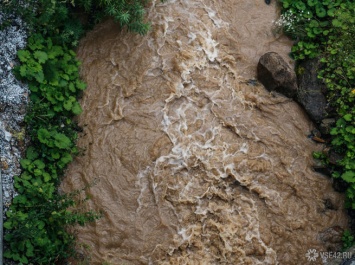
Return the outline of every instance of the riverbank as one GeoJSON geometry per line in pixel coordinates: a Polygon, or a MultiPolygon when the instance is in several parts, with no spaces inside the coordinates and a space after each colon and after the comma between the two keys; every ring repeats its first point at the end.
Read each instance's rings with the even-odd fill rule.
{"type": "Polygon", "coordinates": [[[6,233],[4,239],[8,244],[3,256],[23,264],[56,264],[76,255],[75,246],[75,234],[70,229],[75,224],[83,225],[87,222],[96,220],[100,215],[91,211],[86,211],[83,206],[86,199],[80,196],[87,184],[68,194],[64,194],[58,191],[58,186],[67,166],[80,151],[75,144],[78,134],[81,130],[73,120],[74,116],[80,114],[82,110],[77,100],[86,86],[79,78],[79,63],[73,50],[87,27],[76,16],[86,10],[90,23],[96,23],[103,17],[107,17],[107,10],[115,10],[114,14],[109,14],[120,21],[121,26],[126,25],[130,30],[143,34],[148,30],[149,25],[143,22],[144,6],[140,0],[122,4],[107,2],[90,2],[89,6],[80,2],[26,0],[28,1],[1,1],[1,10],[8,15],[0,24],[9,38],[8,45],[4,47],[9,49],[12,53],[6,53],[3,57],[1,74],[7,75],[3,80],[3,110],[1,118],[3,163],[5,183],[11,183],[9,189],[5,188],[4,194],[9,202],[4,202],[10,207],[4,226],[6,233]],[[21,29],[12,13],[26,21],[26,27],[29,33],[27,45],[11,42],[15,26],[20,34],[21,29]],[[12,74],[12,69],[17,79],[27,84],[30,90],[25,93],[17,87],[12,74]],[[30,107],[26,108],[28,98],[21,98],[23,93],[30,98],[30,107]],[[29,146],[24,153],[26,136],[29,140],[29,146]],[[12,189],[16,187],[17,195],[12,189]]]}

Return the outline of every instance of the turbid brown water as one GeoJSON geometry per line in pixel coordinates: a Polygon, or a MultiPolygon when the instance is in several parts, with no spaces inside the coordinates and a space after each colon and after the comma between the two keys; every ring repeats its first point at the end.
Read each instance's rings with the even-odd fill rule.
{"type": "Polygon", "coordinates": [[[64,190],[71,191],[97,180],[97,184],[87,191],[91,198],[89,204],[91,209],[104,211],[103,218],[91,225],[78,229],[78,242],[91,258],[90,264],[169,264],[307,264],[306,253],[311,248],[319,251],[336,250],[333,235],[345,228],[347,221],[343,208],[343,197],[332,190],[331,180],[312,171],[312,152],[322,147],[306,137],[314,127],[304,112],[296,103],[281,96],[268,93],[261,85],[248,84],[247,80],[254,78],[258,59],[265,52],[276,51],[292,64],[288,56],[291,43],[286,37],[276,37],[271,33],[272,21],[278,18],[274,0],[270,6],[261,0],[176,0],[163,3],[154,0],[148,14],[152,24],[152,31],[144,37],[122,32],[110,21],[97,26],[81,43],[77,53],[82,63],[82,75],[88,86],[81,101],[84,111],[79,120],[85,131],[78,144],[86,150],[85,155],[78,157],[70,166],[63,184],[64,190]]]}

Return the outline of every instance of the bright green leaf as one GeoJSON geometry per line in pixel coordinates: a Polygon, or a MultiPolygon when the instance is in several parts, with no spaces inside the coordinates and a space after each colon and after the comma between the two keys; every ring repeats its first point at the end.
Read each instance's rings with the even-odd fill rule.
{"type": "Polygon", "coordinates": [[[44,63],[48,60],[48,56],[46,52],[40,51],[36,51],[35,53],[34,51],[34,56],[38,61],[38,62],[42,64],[44,63]]]}
{"type": "Polygon", "coordinates": [[[317,6],[316,9],[316,13],[318,17],[322,18],[326,16],[327,15],[327,11],[321,6],[317,6]]]}
{"type": "Polygon", "coordinates": [[[38,139],[41,143],[48,144],[49,140],[51,136],[48,130],[44,128],[40,128],[42,129],[39,129],[37,133],[38,137],[38,139]]]}
{"type": "Polygon", "coordinates": [[[70,139],[65,135],[61,133],[56,133],[54,137],[54,142],[55,146],[61,149],[68,149],[71,145],[72,143],[70,139]]]}
{"type": "Polygon", "coordinates": [[[22,167],[22,168],[26,169],[31,163],[31,160],[27,159],[22,159],[21,158],[20,163],[22,167]]]}
{"type": "Polygon", "coordinates": [[[342,179],[349,183],[355,183],[355,172],[353,171],[347,171],[341,175],[342,179]]]}
{"type": "Polygon", "coordinates": [[[79,103],[78,102],[74,102],[72,109],[73,114],[78,115],[82,113],[82,109],[79,103]]]}
{"type": "Polygon", "coordinates": [[[19,60],[24,63],[25,62],[31,57],[30,52],[27,50],[19,50],[17,53],[19,60]]]}
{"type": "Polygon", "coordinates": [[[45,172],[44,174],[43,172],[43,178],[45,182],[47,182],[51,180],[51,178],[50,174],[49,174],[45,172]]]}
{"type": "Polygon", "coordinates": [[[343,116],[343,119],[346,121],[351,121],[352,119],[352,114],[347,114],[343,116]]]}

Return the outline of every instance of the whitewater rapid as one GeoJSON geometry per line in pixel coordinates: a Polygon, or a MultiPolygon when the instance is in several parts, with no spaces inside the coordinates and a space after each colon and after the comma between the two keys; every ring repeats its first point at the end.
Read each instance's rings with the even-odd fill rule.
{"type": "Polygon", "coordinates": [[[117,25],[110,21],[100,24],[82,40],[77,54],[82,63],[82,76],[88,86],[81,101],[84,110],[78,120],[84,131],[78,145],[85,149],[84,155],[77,157],[68,169],[62,188],[67,192],[97,182],[86,191],[90,197],[89,208],[103,212],[103,217],[94,224],[78,228],[79,249],[90,259],[90,264],[101,264],[105,261],[114,264],[305,264],[307,249],[322,251],[338,248],[339,244],[325,239],[328,231],[346,228],[347,220],[343,206],[343,197],[332,189],[330,179],[312,171],[312,152],[323,148],[306,137],[314,127],[304,111],[294,102],[282,96],[268,93],[264,87],[249,79],[255,79],[257,61],[267,51],[277,51],[292,67],[293,63],[288,56],[292,43],[285,36],[274,36],[272,26],[278,15],[274,1],[270,6],[259,0],[176,0],[167,2],[153,1],[148,11],[148,18],[152,23],[152,30],[145,36],[139,36],[119,30],[117,25]]]}

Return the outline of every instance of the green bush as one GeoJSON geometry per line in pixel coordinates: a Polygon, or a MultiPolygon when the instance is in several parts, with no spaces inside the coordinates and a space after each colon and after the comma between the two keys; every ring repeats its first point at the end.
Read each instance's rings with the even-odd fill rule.
{"type": "MultiPolygon", "coordinates": [[[[111,17],[123,27],[127,27],[130,31],[142,34],[146,34],[150,27],[149,23],[144,22],[145,9],[143,8],[151,1],[145,0],[100,0],[96,1],[88,0],[25,0],[11,0],[1,3],[3,12],[14,13],[21,17],[25,20],[30,31],[41,35],[45,37],[51,37],[54,42],[59,45],[64,44],[74,48],[77,45],[80,38],[84,34],[85,30],[100,22],[107,17],[111,17]]],[[[9,19],[3,26],[12,23],[9,19]]]]}
{"type": "Polygon", "coordinates": [[[345,231],[342,237],[343,245],[343,250],[347,250],[349,248],[354,244],[354,240],[355,240],[353,235],[352,234],[349,230],[345,230],[345,231]]]}
{"type": "MultiPolygon", "coordinates": [[[[55,0],[8,0],[1,4],[3,12],[16,15],[25,21],[29,32],[35,33],[47,37],[51,37],[57,45],[63,44],[71,46],[76,46],[80,38],[84,32],[84,27],[78,18],[72,13],[69,5],[66,0],[61,1],[55,0]]],[[[3,27],[11,23],[11,16],[9,20],[4,22],[3,27]]]]}
{"type": "Polygon", "coordinates": [[[95,24],[101,21],[103,18],[108,16],[111,17],[123,27],[126,26],[130,31],[138,33],[142,35],[146,34],[150,27],[149,23],[145,23],[144,20],[145,11],[144,8],[150,1],[146,0],[116,0],[118,1],[106,0],[95,1],[87,0],[76,0],[72,1],[72,5],[78,7],[83,8],[86,13],[92,18],[92,22],[95,24]]]}
{"type": "Polygon", "coordinates": [[[60,195],[55,192],[56,188],[50,180],[40,179],[32,180],[31,174],[23,173],[20,178],[16,178],[16,187],[25,187],[26,191],[15,197],[11,210],[7,212],[7,220],[4,224],[4,228],[11,232],[6,234],[4,239],[8,242],[8,249],[4,252],[4,257],[9,258],[22,264],[52,264],[75,255],[75,237],[66,230],[70,225],[77,224],[83,225],[87,222],[96,220],[99,216],[92,212],[81,212],[77,210],[73,211],[68,210],[71,206],[78,210],[78,205],[77,194],[64,195],[60,195]]]}
{"type": "Polygon", "coordinates": [[[18,193],[7,213],[7,220],[4,225],[7,230],[5,238],[9,247],[5,252],[4,256],[24,264],[32,263],[39,264],[52,264],[73,255],[75,239],[67,230],[70,225],[78,224],[83,225],[87,222],[95,220],[99,216],[92,212],[70,211],[69,208],[78,208],[77,193],[66,195],[60,195],[56,190],[64,170],[78,152],[75,143],[77,136],[77,128],[70,118],[80,113],[81,108],[76,98],[86,85],[79,78],[79,64],[75,57],[75,53],[65,46],[54,45],[51,38],[44,39],[42,35],[34,34],[28,40],[27,50],[19,50],[18,55],[21,65],[15,68],[15,72],[19,79],[28,83],[31,93],[31,106],[25,119],[28,125],[28,134],[31,139],[31,146],[27,149],[25,158],[20,163],[23,170],[21,176],[15,177],[15,187],[18,193]]]}
{"type": "MultiPolygon", "coordinates": [[[[64,45],[62,46],[54,45],[51,38],[44,39],[41,35],[35,34],[28,39],[27,49],[18,51],[18,58],[22,64],[14,69],[16,74],[19,79],[26,79],[32,93],[30,97],[31,101],[42,100],[42,104],[48,105],[48,108],[53,109],[54,112],[61,113],[65,116],[77,115],[81,113],[81,108],[76,99],[79,92],[83,90],[86,86],[79,78],[78,68],[80,64],[75,58],[75,53],[64,45]]],[[[48,113],[52,117],[55,113],[48,113]]]]}
{"type": "Polygon", "coordinates": [[[307,58],[314,58],[320,55],[321,51],[320,47],[325,40],[327,39],[331,29],[331,21],[339,7],[343,4],[344,0],[300,0],[296,1],[292,0],[279,0],[283,8],[283,13],[279,24],[283,27],[286,34],[287,34],[298,42],[292,47],[292,54],[295,60],[301,60],[307,58]]]}

